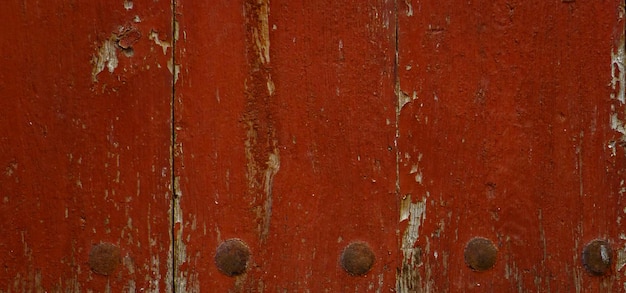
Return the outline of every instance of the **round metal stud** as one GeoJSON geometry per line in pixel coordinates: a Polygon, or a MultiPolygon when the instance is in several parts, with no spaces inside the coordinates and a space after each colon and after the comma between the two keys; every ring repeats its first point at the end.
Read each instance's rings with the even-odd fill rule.
{"type": "Polygon", "coordinates": [[[94,273],[106,276],[111,275],[115,270],[121,261],[121,254],[120,249],[116,246],[110,243],[99,243],[101,244],[94,245],[90,251],[88,263],[91,269],[94,273]]]}
{"type": "Polygon", "coordinates": [[[587,271],[593,275],[600,276],[606,274],[610,269],[612,258],[612,251],[610,246],[608,242],[604,240],[594,240],[589,243],[584,247],[582,255],[582,262],[587,271]]]}
{"type": "Polygon", "coordinates": [[[343,268],[347,273],[353,276],[362,276],[369,272],[373,266],[375,261],[375,255],[367,244],[363,242],[355,242],[350,244],[346,247],[342,253],[340,261],[343,268]]]}
{"type": "Polygon", "coordinates": [[[231,277],[241,275],[246,271],[248,262],[250,258],[250,251],[247,245],[239,239],[229,239],[220,244],[216,250],[215,259],[215,263],[219,271],[226,275],[231,277]]]}
{"type": "Polygon", "coordinates": [[[497,257],[497,249],[493,243],[489,240],[485,238],[478,237],[474,238],[467,243],[464,254],[466,264],[474,271],[485,271],[491,269],[495,265],[497,257]]]}

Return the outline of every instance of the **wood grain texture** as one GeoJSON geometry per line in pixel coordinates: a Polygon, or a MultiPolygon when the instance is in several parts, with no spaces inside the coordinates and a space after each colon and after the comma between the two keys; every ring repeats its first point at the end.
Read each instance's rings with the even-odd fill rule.
{"type": "Polygon", "coordinates": [[[0,30],[0,179],[0,292],[496,292],[618,292],[626,289],[626,231],[623,227],[626,156],[624,1],[467,1],[460,3],[409,0],[321,1],[217,0],[191,1],[23,1],[11,0],[0,11],[4,24],[0,30]],[[608,241],[613,259],[607,273],[604,267],[601,241],[584,256],[595,261],[595,275],[585,271],[582,261],[584,245],[596,239],[608,241]],[[214,257],[219,245],[234,238],[221,248],[217,267],[214,257]],[[466,256],[466,243],[475,243],[466,256]]]}
{"type": "Polygon", "coordinates": [[[394,136],[395,132],[395,100],[393,81],[395,19],[393,1],[340,2],[330,1],[211,1],[204,4],[179,2],[177,9],[181,38],[177,44],[177,62],[182,65],[180,78],[176,88],[176,113],[178,153],[176,168],[180,184],[179,208],[182,212],[177,232],[180,242],[178,246],[180,277],[187,291],[244,292],[387,292],[395,288],[396,263],[398,258],[394,136]],[[232,279],[219,273],[213,262],[213,255],[220,242],[231,238],[240,238],[248,244],[252,254],[247,273],[232,279]],[[371,272],[363,277],[352,277],[342,270],[338,260],[344,247],[354,241],[366,241],[377,258],[371,272]]]}
{"type": "Polygon", "coordinates": [[[0,30],[0,186],[0,292],[164,292],[168,289],[167,264],[170,250],[170,138],[171,74],[166,67],[172,50],[164,52],[149,36],[156,35],[164,41],[171,37],[171,6],[166,2],[135,2],[133,9],[122,1],[12,1],[4,1],[0,14],[3,24],[0,30]],[[115,268],[109,276],[94,274],[88,263],[92,247],[103,241],[119,247],[120,263],[103,259],[107,264],[96,271],[107,273],[115,268]]]}
{"type": "Polygon", "coordinates": [[[405,264],[403,290],[422,292],[616,292],[624,289],[623,267],[624,239],[623,216],[624,148],[616,145],[623,140],[624,111],[623,86],[623,62],[615,62],[620,46],[623,59],[623,1],[467,1],[462,4],[431,1],[399,1],[399,117],[400,189],[405,199],[402,208],[418,215],[417,219],[407,218],[403,225],[404,240],[405,264]],[[594,277],[587,273],[580,262],[585,243],[597,238],[606,239],[623,257],[614,261],[611,273],[603,277],[594,277]],[[486,237],[498,247],[498,261],[492,270],[480,273],[470,271],[463,260],[464,245],[474,237],[486,237]]]}

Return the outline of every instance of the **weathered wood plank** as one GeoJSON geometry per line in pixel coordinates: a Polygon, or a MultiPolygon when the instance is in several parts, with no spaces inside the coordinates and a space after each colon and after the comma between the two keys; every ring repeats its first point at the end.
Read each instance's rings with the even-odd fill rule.
{"type": "Polygon", "coordinates": [[[158,45],[155,40],[170,39],[171,9],[169,2],[95,1],[4,1],[0,14],[3,24],[0,28],[0,226],[1,241],[0,292],[164,292],[168,290],[167,265],[170,254],[170,162],[170,126],[171,74],[166,67],[172,51],[158,45]],[[102,242],[112,243],[118,250],[121,263],[112,267],[90,258],[91,249],[102,242]],[[99,272],[111,275],[99,275],[90,269],[90,263],[99,272]]]}
{"type": "Polygon", "coordinates": [[[422,292],[617,292],[624,288],[624,229],[621,223],[624,212],[624,149],[619,145],[624,136],[623,1],[472,1],[461,3],[399,0],[399,111],[400,191],[405,197],[401,213],[405,215],[402,229],[405,267],[400,277],[402,290],[422,292]],[[613,248],[614,257],[610,272],[605,277],[594,277],[587,273],[581,263],[581,253],[585,244],[596,238],[607,239],[613,248]],[[472,272],[464,262],[464,247],[472,237],[486,237],[499,249],[495,268],[482,273],[472,272]]]}
{"type": "Polygon", "coordinates": [[[181,39],[177,46],[177,62],[183,65],[176,89],[177,157],[176,171],[180,184],[178,236],[180,290],[196,291],[275,292],[387,292],[395,287],[397,240],[396,156],[394,146],[396,109],[393,85],[395,47],[395,22],[393,1],[338,2],[334,1],[212,1],[202,4],[179,3],[177,8],[181,39]],[[220,242],[231,238],[239,238],[249,245],[251,256],[247,273],[231,279],[219,273],[212,258],[220,242]],[[352,241],[366,241],[370,246],[377,261],[365,277],[352,277],[342,270],[339,259],[343,249],[352,241]]]}

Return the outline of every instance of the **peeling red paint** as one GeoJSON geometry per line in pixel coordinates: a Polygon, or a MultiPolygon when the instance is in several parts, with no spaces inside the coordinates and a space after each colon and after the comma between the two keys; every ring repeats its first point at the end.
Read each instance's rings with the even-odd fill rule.
{"type": "Polygon", "coordinates": [[[298,1],[286,3],[253,0],[249,1],[220,1],[201,4],[178,3],[178,19],[183,38],[177,44],[177,61],[186,64],[177,87],[177,141],[183,144],[185,156],[176,169],[181,176],[182,209],[206,228],[206,234],[195,232],[182,236],[187,248],[187,262],[180,267],[183,274],[200,276],[197,289],[201,291],[268,292],[280,291],[343,292],[387,292],[395,288],[395,269],[398,253],[396,236],[397,222],[395,186],[395,153],[393,149],[395,106],[393,87],[394,33],[393,1],[372,1],[352,3],[298,1]],[[231,280],[219,272],[213,263],[202,261],[204,255],[213,255],[220,242],[230,238],[240,238],[250,247],[251,254],[248,272],[231,280]],[[362,277],[351,277],[340,265],[340,256],[345,247],[351,242],[366,242],[376,257],[372,270],[362,277]]]}
{"type": "MultiPolygon", "coordinates": [[[[160,12],[170,7],[167,2],[146,3],[129,12],[121,5],[111,5],[109,1],[78,2],[54,0],[45,2],[13,1],[5,2],[0,15],[5,23],[0,30],[1,63],[0,76],[0,151],[0,211],[2,240],[0,244],[0,292],[126,292],[130,291],[161,292],[167,285],[164,277],[167,270],[170,222],[166,215],[170,207],[168,183],[170,177],[162,177],[162,170],[169,167],[171,75],[165,68],[159,69],[158,64],[165,64],[168,58],[148,40],[133,37],[122,42],[134,50],[134,58],[127,58],[120,54],[112,71],[104,69],[94,82],[92,56],[97,55],[103,44],[112,44],[107,53],[117,54],[121,52],[111,40],[111,33],[116,32],[119,26],[138,16],[143,21],[133,24],[138,31],[148,31],[153,28],[169,31],[169,16],[160,12]],[[89,260],[92,245],[107,241],[119,247],[121,262],[109,276],[96,274],[90,269],[89,260]]],[[[131,29],[125,37],[134,35],[131,29]]]]}
{"type": "Polygon", "coordinates": [[[616,220],[622,218],[620,184],[624,179],[624,149],[610,145],[621,135],[612,129],[611,116],[614,108],[621,113],[625,107],[610,100],[617,90],[608,86],[612,79],[612,54],[623,40],[623,1],[588,2],[582,1],[504,1],[456,3],[406,1],[399,9],[399,91],[412,96],[401,109],[399,124],[400,191],[416,199],[425,198],[427,216],[421,225],[415,246],[420,252],[419,262],[407,270],[416,273],[415,283],[417,292],[613,292],[624,286],[621,273],[599,278],[586,273],[581,261],[582,249],[587,242],[600,237],[623,247],[622,229],[616,220]],[[498,250],[498,260],[493,269],[479,273],[472,272],[463,261],[464,245],[475,236],[491,239],[498,250]],[[420,181],[416,180],[415,165],[419,166],[420,181]]]}
{"type": "Polygon", "coordinates": [[[132,1],[79,3],[55,0],[42,3],[7,3],[2,11],[0,71],[0,140],[0,213],[2,220],[0,292],[144,292],[469,292],[615,292],[626,288],[626,231],[621,227],[624,220],[626,111],[623,1],[471,1],[464,3],[377,0],[356,2],[256,0],[136,3],[132,1]],[[219,244],[230,239],[241,242],[237,252],[219,244]]]}

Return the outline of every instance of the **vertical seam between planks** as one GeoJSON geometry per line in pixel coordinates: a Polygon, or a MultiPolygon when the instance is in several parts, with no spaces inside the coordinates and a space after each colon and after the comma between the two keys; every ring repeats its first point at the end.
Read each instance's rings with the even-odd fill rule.
{"type": "Polygon", "coordinates": [[[394,0],[394,16],[395,20],[394,41],[395,52],[393,73],[394,77],[395,90],[394,92],[396,96],[395,103],[396,112],[395,127],[395,136],[394,143],[396,158],[396,180],[395,185],[396,190],[397,202],[398,208],[400,205],[400,179],[399,172],[400,157],[399,144],[398,146],[400,132],[399,127],[399,122],[401,106],[399,102],[400,87],[399,72],[399,27],[398,8],[398,4],[397,0],[394,0]]]}
{"type": "Polygon", "coordinates": [[[170,163],[171,167],[170,178],[170,190],[172,195],[170,211],[171,256],[171,265],[172,275],[171,284],[165,284],[170,286],[171,292],[176,293],[177,273],[176,242],[175,220],[177,191],[175,186],[176,180],[175,150],[176,146],[176,120],[175,111],[176,91],[175,87],[176,79],[176,34],[176,0],[172,0],[171,17],[171,31],[172,45],[171,62],[173,70],[171,72],[172,76],[171,80],[170,121],[171,134],[170,153],[170,163]]]}
{"type": "MultiPolygon", "coordinates": [[[[399,139],[400,134],[399,125],[401,106],[399,100],[400,91],[399,66],[399,23],[398,0],[394,0],[394,20],[395,24],[394,31],[394,48],[395,50],[393,72],[394,76],[394,84],[395,88],[394,91],[396,98],[394,99],[396,111],[395,124],[395,134],[394,143],[396,158],[396,176],[395,180],[396,198],[396,205],[397,211],[400,211],[401,207],[400,184],[400,162],[399,139]]],[[[398,229],[400,229],[399,222],[400,224],[400,213],[401,212],[396,212],[397,217],[398,229]]],[[[397,271],[396,273],[396,290],[399,290],[398,281],[399,276],[397,271]]],[[[402,236],[397,239],[400,249],[402,246],[402,236]]]]}

